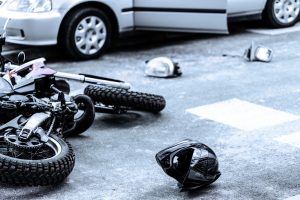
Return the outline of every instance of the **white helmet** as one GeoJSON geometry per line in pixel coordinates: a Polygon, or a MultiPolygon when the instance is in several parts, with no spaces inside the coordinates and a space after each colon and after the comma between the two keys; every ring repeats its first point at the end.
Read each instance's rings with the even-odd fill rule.
{"type": "Polygon", "coordinates": [[[149,76],[160,77],[172,77],[181,76],[182,74],[182,73],[178,64],[178,63],[173,62],[170,58],[166,57],[159,57],[149,60],[146,61],[146,65],[145,74],[149,76]]]}

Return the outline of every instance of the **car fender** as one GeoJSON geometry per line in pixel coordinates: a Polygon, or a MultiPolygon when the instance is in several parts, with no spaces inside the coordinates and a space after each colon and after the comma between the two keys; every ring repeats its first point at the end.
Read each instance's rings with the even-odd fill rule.
{"type": "Polygon", "coordinates": [[[104,5],[112,10],[115,15],[116,16],[119,27],[119,32],[123,32],[124,31],[133,29],[134,25],[133,16],[133,12],[124,12],[127,8],[131,8],[133,5],[133,1],[131,0],[124,1],[106,0],[87,0],[89,1],[84,0],[80,0],[76,1],[72,0],[67,0],[63,1],[59,0],[53,0],[53,9],[59,10],[60,14],[61,12],[64,17],[68,13],[74,8],[84,4],[86,5],[91,4],[99,3],[99,6],[104,5]]]}
{"type": "Polygon", "coordinates": [[[228,5],[227,9],[229,14],[237,13],[241,13],[241,15],[243,15],[242,13],[249,13],[253,12],[261,13],[264,9],[266,5],[267,1],[268,0],[253,0],[249,1],[233,0],[228,0],[228,5]]]}

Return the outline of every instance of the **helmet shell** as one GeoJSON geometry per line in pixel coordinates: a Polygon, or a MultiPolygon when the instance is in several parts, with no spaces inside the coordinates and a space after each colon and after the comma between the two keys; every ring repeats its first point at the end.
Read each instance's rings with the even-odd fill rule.
{"type": "Polygon", "coordinates": [[[205,145],[197,141],[187,139],[173,145],[162,150],[156,154],[156,159],[159,165],[161,166],[165,173],[177,180],[181,189],[186,190],[196,189],[211,184],[219,178],[221,174],[219,170],[219,166],[216,154],[214,153],[212,149],[205,145]]]}

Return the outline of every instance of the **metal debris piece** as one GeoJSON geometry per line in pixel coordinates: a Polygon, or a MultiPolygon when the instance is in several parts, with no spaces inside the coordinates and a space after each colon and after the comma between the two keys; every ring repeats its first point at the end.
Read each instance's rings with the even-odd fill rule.
{"type": "Polygon", "coordinates": [[[259,45],[255,45],[255,44],[253,41],[251,45],[248,49],[245,50],[244,57],[247,61],[254,62],[252,61],[270,62],[272,59],[273,55],[273,51],[269,48],[259,45]]]}

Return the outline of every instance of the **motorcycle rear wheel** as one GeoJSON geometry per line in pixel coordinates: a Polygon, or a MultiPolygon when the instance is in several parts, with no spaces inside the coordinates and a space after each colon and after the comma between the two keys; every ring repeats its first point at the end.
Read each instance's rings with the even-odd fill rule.
{"type": "Polygon", "coordinates": [[[68,143],[61,138],[55,135],[51,135],[48,142],[41,147],[34,150],[21,149],[10,145],[5,141],[4,136],[0,136],[0,182],[14,185],[25,186],[40,186],[53,185],[63,181],[72,171],[75,163],[75,156],[73,152],[72,148],[69,143],[68,143]]]}
{"type": "Polygon", "coordinates": [[[85,88],[84,93],[90,97],[94,102],[103,104],[109,106],[121,107],[127,110],[138,110],[152,112],[159,112],[163,110],[166,106],[166,102],[163,96],[158,95],[139,92],[129,91],[124,89],[108,87],[104,87],[92,85],[90,85],[85,88]]]}

